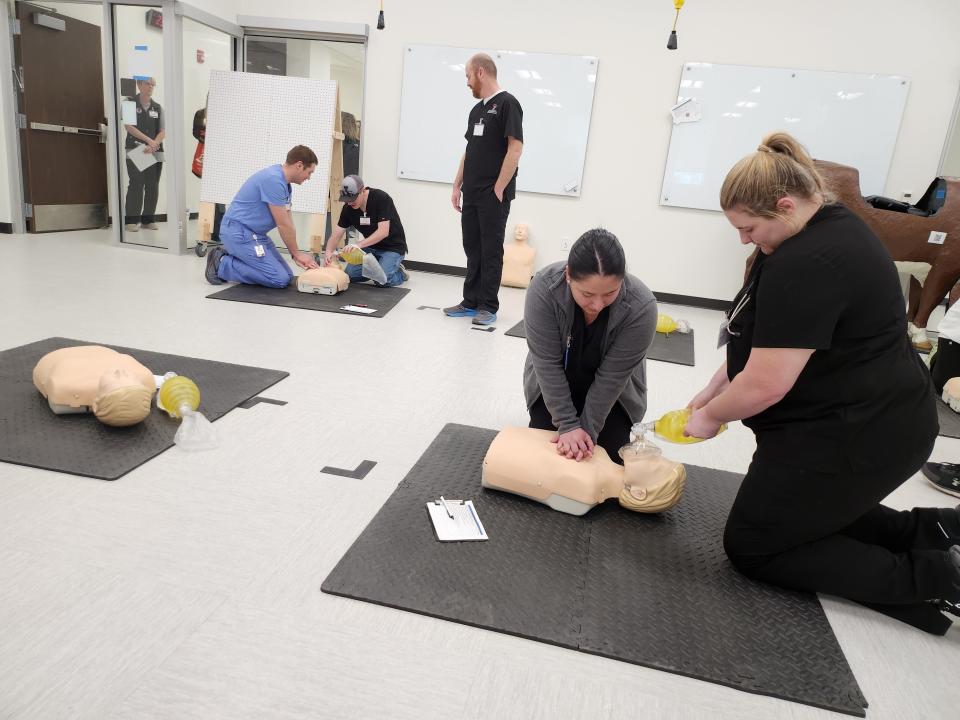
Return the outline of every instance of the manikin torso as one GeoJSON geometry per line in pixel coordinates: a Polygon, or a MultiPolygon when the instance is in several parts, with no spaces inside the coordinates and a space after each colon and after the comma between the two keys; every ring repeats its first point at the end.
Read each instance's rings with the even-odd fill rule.
{"type": "Polygon", "coordinates": [[[345,290],[349,287],[349,277],[338,265],[329,265],[324,267],[306,270],[297,277],[297,288],[300,292],[330,295],[334,295],[345,290]]]}
{"type": "Polygon", "coordinates": [[[556,510],[580,516],[595,506],[611,498],[618,498],[623,506],[636,511],[656,512],[665,509],[679,500],[685,478],[685,468],[654,451],[637,454],[624,452],[625,466],[614,463],[601,446],[595,446],[592,458],[577,462],[559,455],[552,440],[557,435],[553,431],[507,426],[496,436],[484,459],[482,473],[482,486],[521,495],[543,503],[556,510]]]}
{"type": "Polygon", "coordinates": [[[516,224],[514,242],[504,246],[503,268],[501,284],[505,286],[525,288],[529,286],[533,272],[536,250],[529,245],[528,240],[529,236],[527,226],[523,224],[516,224]]]}
{"type": "Polygon", "coordinates": [[[151,371],[132,357],[101,346],[78,346],[57,350],[47,354],[36,365],[33,372],[33,382],[41,394],[48,399],[51,409],[58,414],[88,412],[97,398],[119,388],[135,384],[141,385],[152,392],[156,389],[156,381],[151,371]]]}

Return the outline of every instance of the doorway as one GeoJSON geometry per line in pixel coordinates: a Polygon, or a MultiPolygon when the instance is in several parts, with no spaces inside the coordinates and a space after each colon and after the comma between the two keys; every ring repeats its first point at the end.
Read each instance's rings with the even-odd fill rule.
{"type": "Polygon", "coordinates": [[[14,4],[20,32],[14,36],[14,70],[26,230],[31,233],[97,228],[107,225],[108,190],[101,45],[102,8],[99,4],[63,3],[36,5],[19,1],[14,4]]]}

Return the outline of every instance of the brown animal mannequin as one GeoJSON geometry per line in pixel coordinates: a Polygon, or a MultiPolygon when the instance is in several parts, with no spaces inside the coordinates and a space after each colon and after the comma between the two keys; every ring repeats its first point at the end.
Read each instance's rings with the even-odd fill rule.
{"type": "Polygon", "coordinates": [[[514,242],[505,246],[504,250],[503,267],[501,283],[503,286],[527,288],[534,273],[533,269],[536,250],[529,245],[528,241],[529,237],[528,225],[520,223],[515,226],[514,242]]]}
{"type": "Polygon", "coordinates": [[[858,169],[831,162],[817,160],[816,165],[829,189],[835,193],[839,201],[865,221],[890,252],[895,261],[925,262],[933,266],[918,296],[912,286],[910,315],[914,313],[913,321],[917,328],[925,328],[932,311],[960,279],[960,178],[948,178],[945,204],[932,216],[926,217],[875,208],[865,202],[861,194],[858,169]],[[946,233],[946,238],[942,245],[928,242],[932,230],[946,233]]]}
{"type": "Polygon", "coordinates": [[[521,495],[545,504],[555,510],[581,516],[598,504],[610,498],[617,498],[621,506],[636,512],[653,513],[668,509],[679,501],[685,482],[686,475],[684,466],[663,457],[656,446],[646,442],[628,445],[621,449],[624,465],[615,464],[601,446],[595,446],[592,457],[578,462],[559,455],[551,439],[556,438],[556,432],[520,427],[506,427],[496,436],[484,459],[482,469],[482,486],[521,495]]]}
{"type": "Polygon", "coordinates": [[[47,400],[52,411],[57,414],[66,414],[92,412],[104,424],[116,426],[132,425],[144,419],[150,412],[152,396],[157,387],[152,372],[132,357],[101,346],[92,345],[63,348],[47,354],[38,362],[33,371],[33,384],[47,400]]]}

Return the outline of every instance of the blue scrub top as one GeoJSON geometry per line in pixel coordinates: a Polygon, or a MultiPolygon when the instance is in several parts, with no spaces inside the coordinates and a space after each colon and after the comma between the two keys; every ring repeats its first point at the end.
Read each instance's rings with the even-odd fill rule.
{"type": "Polygon", "coordinates": [[[243,225],[258,234],[265,234],[277,226],[268,206],[289,207],[291,202],[291,185],[286,182],[281,165],[273,165],[257,172],[246,181],[237,193],[224,216],[223,222],[235,222],[243,225]]]}

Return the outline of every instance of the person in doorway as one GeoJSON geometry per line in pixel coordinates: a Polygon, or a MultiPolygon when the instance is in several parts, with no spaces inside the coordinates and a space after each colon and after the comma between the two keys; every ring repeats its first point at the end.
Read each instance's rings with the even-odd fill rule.
{"type": "Polygon", "coordinates": [[[613,234],[600,228],[587,231],[572,246],[567,261],[551,264],[535,275],[526,294],[524,318],[528,352],[523,375],[524,393],[530,417],[529,427],[557,431],[557,453],[577,461],[591,457],[598,443],[615,462],[622,463],[618,450],[629,442],[630,427],[644,418],[647,401],[644,357],[654,338],[657,319],[657,304],[651,291],[637,277],[627,274],[624,250],[613,234]]]}
{"type": "Polygon", "coordinates": [[[351,175],[359,175],[360,147],[360,139],[358,125],[354,115],[348,112],[341,112],[342,126],[342,131],[345,137],[342,143],[343,172],[345,177],[351,175]]]}
{"type": "Polygon", "coordinates": [[[127,152],[142,146],[145,153],[154,156],[158,161],[141,171],[128,157],[126,161],[128,184],[124,205],[125,229],[129,232],[138,232],[141,227],[151,230],[158,230],[155,213],[159,195],[159,185],[162,169],[163,140],[165,136],[165,122],[162,106],[151,98],[157,84],[154,78],[137,81],[138,94],[134,99],[137,124],[126,124],[125,148],[127,152]]]}
{"type": "Polygon", "coordinates": [[[315,171],[318,160],[314,152],[306,146],[299,145],[289,150],[284,164],[270,166],[252,175],[238,191],[221,222],[220,234],[223,245],[210,250],[207,256],[206,279],[212,284],[221,284],[226,281],[280,288],[287,287],[293,275],[288,265],[282,258],[267,233],[276,227],[294,262],[303,269],[319,267],[311,255],[298,249],[291,211],[291,184],[301,184],[307,181],[315,171]]]}
{"type": "Polygon", "coordinates": [[[461,214],[462,239],[467,261],[467,271],[461,303],[444,309],[445,314],[452,317],[471,317],[474,325],[492,325],[499,307],[498,293],[502,275],[504,234],[511,203],[515,195],[517,171],[523,147],[522,109],[517,99],[498,85],[496,65],[490,56],[481,53],[471,57],[466,66],[467,83],[474,97],[480,100],[469,113],[466,135],[467,146],[456,173],[451,200],[454,209],[461,214]]]}
{"type": "Polygon", "coordinates": [[[898,512],[880,502],[919,470],[929,456],[939,429],[931,378],[907,337],[905,311],[897,272],[889,253],[864,222],[833,199],[807,152],[787,133],[773,133],[728,173],[721,190],[720,205],[743,242],[761,250],[720,331],[728,359],[689,404],[694,411],[684,431],[692,437],[713,438],[722,424],[742,420],[756,435],[757,448],[725,525],[724,546],[731,563],[747,576],[784,587],[845,597],[933,633],[945,633],[951,622],[941,611],[960,613],[960,510],[922,507],[898,512]]]}
{"type": "MultiPolygon", "coordinates": [[[[408,251],[403,227],[393,200],[385,191],[365,186],[363,181],[357,174],[345,177],[341,187],[340,201],[344,203],[338,223],[326,244],[325,259],[328,265],[334,261],[338,246],[348,229],[353,228],[359,231],[363,239],[355,244],[366,253],[374,256],[382,269],[386,282],[376,284],[391,287],[403,283],[408,277],[402,264],[405,255],[408,251]]],[[[352,282],[365,282],[368,278],[363,275],[363,266],[359,264],[348,264],[345,269],[352,282]]]]}
{"type": "MultiPolygon", "coordinates": [[[[206,137],[206,124],[207,108],[203,107],[196,111],[193,119],[192,134],[198,142],[192,169],[193,174],[198,178],[202,178],[204,155],[204,149],[206,137]]],[[[219,232],[222,219],[227,207],[221,203],[215,203],[214,221],[210,239],[214,241],[220,241],[219,232]]]]}

